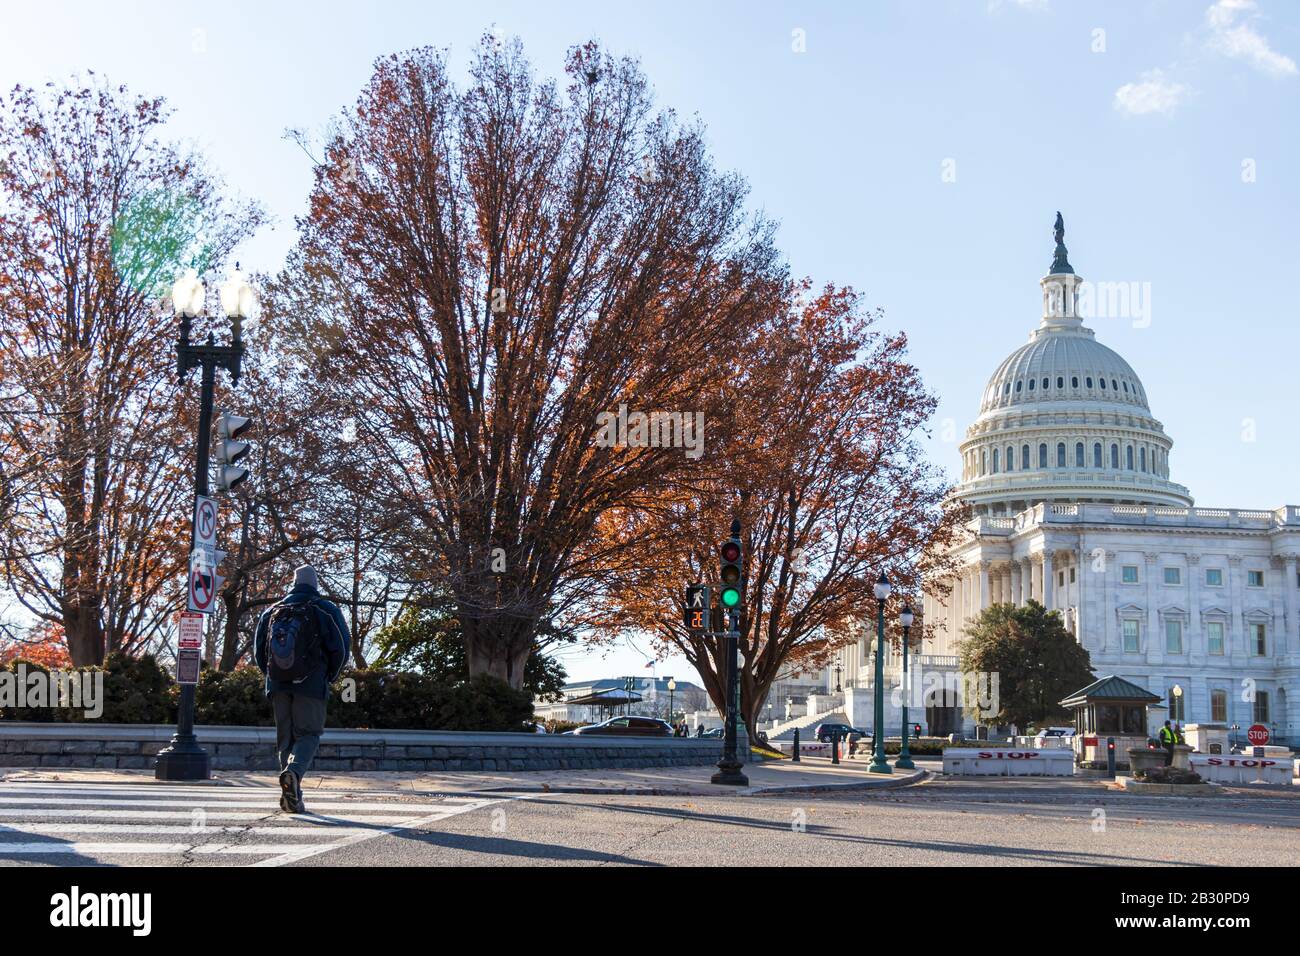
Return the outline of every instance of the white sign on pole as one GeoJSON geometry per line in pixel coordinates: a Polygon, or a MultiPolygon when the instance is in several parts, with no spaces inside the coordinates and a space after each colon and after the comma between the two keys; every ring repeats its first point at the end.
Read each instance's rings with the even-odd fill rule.
{"type": "Polygon", "coordinates": [[[207,614],[214,610],[216,590],[216,579],[215,570],[210,566],[206,566],[193,559],[190,565],[187,584],[187,606],[189,611],[207,614]]]}
{"type": "Polygon", "coordinates": [[[216,545],[217,515],[217,502],[212,497],[196,496],[193,524],[195,549],[214,550],[216,545]]]}
{"type": "Polygon", "coordinates": [[[202,646],[205,618],[203,614],[195,611],[180,612],[179,619],[179,625],[178,646],[183,649],[190,648],[197,649],[202,646]]]}

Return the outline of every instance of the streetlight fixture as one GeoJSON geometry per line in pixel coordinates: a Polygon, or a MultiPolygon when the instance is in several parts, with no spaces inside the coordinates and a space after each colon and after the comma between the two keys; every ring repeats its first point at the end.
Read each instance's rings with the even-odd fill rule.
{"type": "Polygon", "coordinates": [[[899,615],[899,619],[903,632],[902,687],[902,726],[900,754],[894,765],[902,769],[914,769],[915,766],[911,758],[909,747],[909,730],[908,701],[910,693],[909,670],[908,664],[909,656],[910,630],[915,618],[909,603],[905,603],[899,615]]]}
{"type": "MultiPolygon", "coordinates": [[[[255,294],[240,274],[236,263],[236,271],[221,290],[222,305],[232,323],[232,344],[219,347],[210,331],[205,342],[196,345],[190,342],[192,320],[205,315],[206,289],[196,270],[190,268],[174,283],[171,297],[174,311],[180,318],[180,330],[177,342],[177,371],[182,382],[193,367],[202,368],[201,397],[194,483],[196,497],[206,497],[209,492],[210,445],[216,368],[225,368],[238,383],[244,351],[241,324],[255,306],[255,294]]],[[[176,730],[168,747],[158,753],[154,776],[160,780],[201,780],[210,778],[210,760],[208,752],[200,746],[194,733],[195,683],[182,683],[176,730]]],[[[189,552],[194,552],[195,532],[193,527],[189,552]]]]}
{"type": "Polygon", "coordinates": [[[674,708],[673,703],[674,693],[677,686],[675,679],[670,677],[666,686],[670,693],[669,720],[671,722],[674,716],[674,708]]]}
{"type": "Polygon", "coordinates": [[[835,670],[836,680],[835,693],[842,693],[841,677],[842,667],[841,662],[836,662],[834,670],[835,670]]]}
{"type": "Polygon", "coordinates": [[[882,692],[884,683],[883,660],[885,605],[891,591],[891,586],[883,570],[874,587],[874,592],[878,605],[875,671],[875,683],[873,691],[874,713],[874,725],[873,734],[875,742],[872,762],[867,771],[873,773],[890,774],[894,771],[886,759],[883,728],[884,722],[884,698],[882,692]]]}

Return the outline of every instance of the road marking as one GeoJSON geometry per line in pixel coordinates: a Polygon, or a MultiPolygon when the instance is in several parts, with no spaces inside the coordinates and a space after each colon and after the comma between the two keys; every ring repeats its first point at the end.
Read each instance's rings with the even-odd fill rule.
{"type": "MultiPolygon", "coordinates": [[[[0,797],[0,804],[21,804],[38,802],[45,807],[87,805],[106,807],[192,807],[250,808],[265,807],[271,810],[279,810],[279,794],[278,790],[257,800],[243,800],[231,802],[218,800],[204,800],[190,801],[175,799],[130,799],[113,796],[103,799],[90,796],[71,798],[0,797]]],[[[428,811],[439,805],[427,803],[411,804],[376,802],[344,801],[336,802],[312,801],[307,808],[313,812],[318,809],[324,811],[376,811],[380,810],[397,811],[415,814],[428,811]]],[[[0,807],[0,816],[7,812],[4,807],[0,807]]]]}
{"type": "Polygon", "coordinates": [[[279,866],[397,832],[425,826],[513,798],[509,797],[449,796],[413,791],[391,791],[392,800],[380,801],[374,791],[317,790],[309,799],[310,813],[289,815],[279,809],[280,790],[271,787],[221,788],[206,786],[94,785],[0,783],[0,857],[74,856],[95,858],[140,855],[196,855],[263,858],[238,865],[279,866]],[[96,836],[125,836],[121,842],[97,840],[96,836]]]}
{"type": "Polygon", "coordinates": [[[327,851],[357,844],[375,838],[422,826],[497,803],[505,802],[505,799],[486,799],[477,803],[465,804],[441,815],[431,815],[419,818],[381,830],[350,836],[331,845],[295,848],[284,854],[269,860],[263,860],[251,865],[258,867],[276,867],[300,861],[327,851]]]}

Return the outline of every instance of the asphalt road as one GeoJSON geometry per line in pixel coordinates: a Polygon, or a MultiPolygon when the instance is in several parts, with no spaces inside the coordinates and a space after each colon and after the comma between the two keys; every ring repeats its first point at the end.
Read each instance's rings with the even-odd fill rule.
{"type": "Polygon", "coordinates": [[[939,780],[895,790],[739,797],[636,796],[557,794],[458,796],[365,793],[333,794],[308,804],[315,817],[293,817],[278,812],[269,791],[183,787],[140,794],[140,788],[20,784],[0,784],[0,865],[301,865],[305,866],[702,865],[1144,865],[1296,865],[1300,853],[1300,787],[1205,798],[1136,797],[1107,791],[1091,780],[1007,779],[939,780]]]}

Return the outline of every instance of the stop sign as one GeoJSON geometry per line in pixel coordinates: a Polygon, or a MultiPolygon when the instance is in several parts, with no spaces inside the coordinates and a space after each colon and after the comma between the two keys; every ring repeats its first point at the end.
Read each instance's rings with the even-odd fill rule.
{"type": "Polygon", "coordinates": [[[1249,742],[1253,745],[1258,746],[1262,746],[1267,744],[1270,738],[1270,734],[1266,727],[1260,724],[1255,724],[1248,729],[1247,736],[1249,742]]]}

